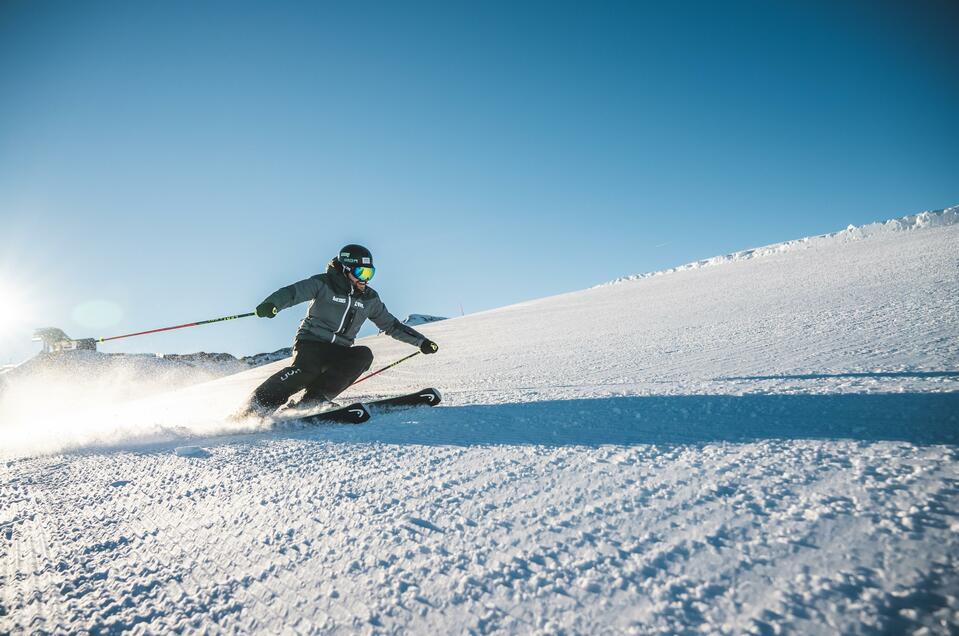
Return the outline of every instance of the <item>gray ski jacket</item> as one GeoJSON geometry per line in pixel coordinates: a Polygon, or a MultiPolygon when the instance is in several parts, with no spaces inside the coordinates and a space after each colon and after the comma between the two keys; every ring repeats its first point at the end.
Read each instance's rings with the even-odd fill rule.
{"type": "Polygon", "coordinates": [[[368,286],[362,294],[356,290],[334,260],[327,268],[326,273],[315,275],[278,290],[263,300],[274,304],[279,311],[307,301],[311,301],[306,314],[298,329],[295,339],[328,342],[348,347],[353,345],[356,335],[367,318],[373,321],[379,329],[396,339],[418,347],[426,340],[425,336],[401,322],[387,310],[376,291],[368,286]]]}

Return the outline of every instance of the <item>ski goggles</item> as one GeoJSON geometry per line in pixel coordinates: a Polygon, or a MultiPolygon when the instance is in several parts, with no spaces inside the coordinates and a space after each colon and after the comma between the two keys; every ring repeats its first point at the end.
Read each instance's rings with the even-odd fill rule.
{"type": "Polygon", "coordinates": [[[373,277],[376,269],[372,266],[358,266],[350,269],[351,274],[360,281],[365,283],[370,281],[373,277]]]}

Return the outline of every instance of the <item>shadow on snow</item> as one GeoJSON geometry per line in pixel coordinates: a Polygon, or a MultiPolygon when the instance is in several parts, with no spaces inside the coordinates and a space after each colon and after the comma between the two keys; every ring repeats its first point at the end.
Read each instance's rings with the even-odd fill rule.
{"type": "Polygon", "coordinates": [[[366,444],[370,443],[454,446],[523,445],[563,446],[638,445],[695,445],[722,442],[740,443],[766,441],[807,440],[897,441],[925,445],[936,444],[959,445],[959,393],[904,393],[900,394],[781,395],[760,394],[739,396],[719,395],[619,397],[480,405],[446,406],[375,412],[373,420],[363,424],[284,425],[265,432],[239,432],[215,437],[178,435],[171,439],[90,445],[63,451],[64,455],[121,452],[166,452],[182,444],[198,445],[208,448],[238,444],[261,444],[281,438],[328,443],[366,444]]]}
{"type": "Polygon", "coordinates": [[[959,378],[959,371],[904,371],[902,372],[857,372],[826,374],[771,375],[767,376],[737,376],[716,378],[717,381],[798,380],[834,379],[847,378],[959,378]]]}
{"type": "Polygon", "coordinates": [[[293,431],[276,431],[271,435],[308,436],[330,441],[465,446],[506,444],[577,445],[700,444],[704,443],[811,439],[909,442],[919,444],[959,444],[959,393],[906,393],[898,394],[790,395],[721,395],[624,397],[487,405],[441,407],[377,413],[370,422],[362,425],[330,425],[293,431]]]}

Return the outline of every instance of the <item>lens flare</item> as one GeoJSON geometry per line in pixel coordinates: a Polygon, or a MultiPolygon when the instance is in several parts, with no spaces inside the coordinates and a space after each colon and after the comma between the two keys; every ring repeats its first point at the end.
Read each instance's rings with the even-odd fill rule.
{"type": "Polygon", "coordinates": [[[123,309],[116,303],[106,300],[92,300],[83,303],[74,308],[71,316],[77,324],[90,328],[104,328],[111,327],[119,323],[124,315],[123,309]]]}

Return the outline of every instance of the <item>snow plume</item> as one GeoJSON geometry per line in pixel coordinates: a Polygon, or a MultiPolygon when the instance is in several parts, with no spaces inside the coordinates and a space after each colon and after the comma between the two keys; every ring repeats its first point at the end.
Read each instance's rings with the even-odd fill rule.
{"type": "MultiPolygon", "coordinates": [[[[41,354],[0,377],[0,455],[43,454],[93,446],[109,446],[117,443],[161,441],[190,435],[208,428],[197,424],[195,417],[210,416],[201,403],[193,403],[179,413],[149,408],[151,396],[165,396],[174,391],[216,379],[233,369],[197,366],[149,355],[111,355],[89,351],[73,351],[54,354],[41,354]]],[[[223,420],[224,414],[217,409],[215,420],[223,420]]],[[[241,430],[250,427],[240,423],[241,430]]]]}
{"type": "Polygon", "coordinates": [[[660,271],[624,276],[596,286],[601,287],[684,271],[773,255],[797,250],[821,247],[885,235],[892,233],[947,226],[959,223],[959,205],[941,210],[924,212],[895,219],[858,226],[850,225],[842,231],[778,243],[762,247],[749,249],[698,261],[660,271]]]}

